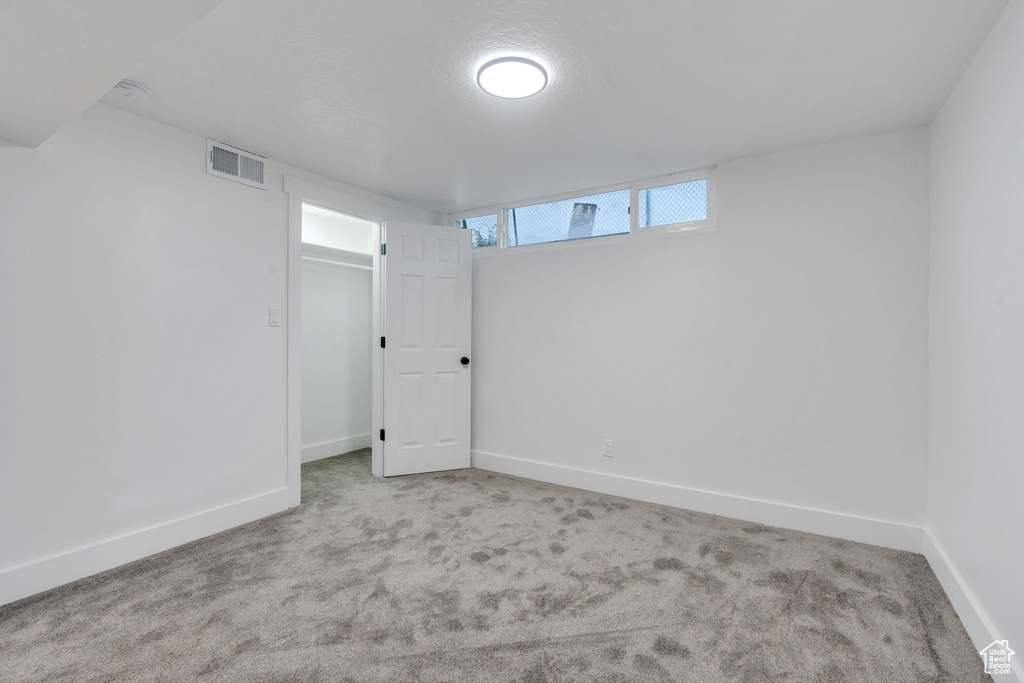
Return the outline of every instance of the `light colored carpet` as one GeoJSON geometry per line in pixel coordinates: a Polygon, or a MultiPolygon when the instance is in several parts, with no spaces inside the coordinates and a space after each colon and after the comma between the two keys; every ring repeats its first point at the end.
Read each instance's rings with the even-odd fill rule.
{"type": "Polygon", "coordinates": [[[303,505],[299,509],[228,531],[0,609],[0,678],[7,681],[81,680],[364,681],[438,680],[521,681],[600,680],[855,682],[990,681],[958,619],[923,556],[628,500],[476,470],[379,480],[369,475],[369,451],[303,465],[303,505]]]}

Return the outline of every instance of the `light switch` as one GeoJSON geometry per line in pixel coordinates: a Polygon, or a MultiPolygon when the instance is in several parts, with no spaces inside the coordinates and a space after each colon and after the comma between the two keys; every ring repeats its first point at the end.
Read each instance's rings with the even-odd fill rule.
{"type": "Polygon", "coordinates": [[[281,312],[279,308],[269,308],[269,327],[281,327],[281,312]]]}

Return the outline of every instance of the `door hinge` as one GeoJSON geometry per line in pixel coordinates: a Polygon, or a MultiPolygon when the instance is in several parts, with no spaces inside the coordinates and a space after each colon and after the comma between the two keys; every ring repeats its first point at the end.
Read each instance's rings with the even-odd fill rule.
{"type": "Polygon", "coordinates": [[[380,429],[380,441],[385,441],[385,431],[384,429],[380,429]]]}
{"type": "Polygon", "coordinates": [[[386,243],[382,243],[380,252],[382,256],[385,255],[386,255],[386,243]]]}
{"type": "Polygon", "coordinates": [[[383,335],[380,339],[380,346],[381,348],[385,348],[385,338],[383,335]]]}

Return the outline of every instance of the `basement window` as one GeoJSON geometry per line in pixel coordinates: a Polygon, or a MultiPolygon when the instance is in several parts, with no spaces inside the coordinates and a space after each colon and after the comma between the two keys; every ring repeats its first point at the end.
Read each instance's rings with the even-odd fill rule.
{"type": "Polygon", "coordinates": [[[688,182],[638,189],[638,228],[644,228],[703,221],[707,219],[707,178],[688,182]]]}
{"type": "Polygon", "coordinates": [[[629,209],[629,189],[588,195],[517,207],[507,209],[506,223],[507,227],[507,246],[511,247],[590,238],[628,233],[630,228],[629,209]]]}
{"type": "Polygon", "coordinates": [[[709,168],[624,184],[477,209],[448,215],[449,224],[472,231],[472,244],[475,249],[485,248],[496,253],[512,248],[522,251],[562,247],[575,243],[604,243],[641,239],[660,234],[715,228],[715,168],[709,168]],[[611,238],[603,241],[591,238],[611,238]]]}

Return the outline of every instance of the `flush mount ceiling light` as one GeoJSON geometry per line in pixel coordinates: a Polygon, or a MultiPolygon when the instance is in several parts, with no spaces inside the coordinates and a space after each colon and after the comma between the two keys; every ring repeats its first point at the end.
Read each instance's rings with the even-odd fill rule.
{"type": "Polygon", "coordinates": [[[548,81],[547,72],[541,65],[532,60],[520,57],[501,57],[485,63],[479,70],[477,76],[478,85],[486,92],[497,97],[512,99],[529,97],[543,90],[548,81]]]}

